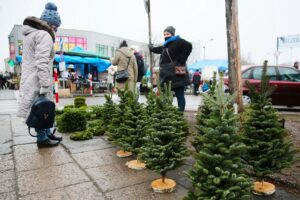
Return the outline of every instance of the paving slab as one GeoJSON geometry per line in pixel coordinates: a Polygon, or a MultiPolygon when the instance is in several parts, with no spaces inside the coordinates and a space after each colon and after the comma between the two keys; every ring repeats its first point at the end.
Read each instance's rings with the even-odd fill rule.
{"type": "Polygon", "coordinates": [[[56,189],[71,185],[85,182],[89,181],[89,179],[78,166],[72,163],[63,165],[55,166],[30,171],[18,172],[17,177],[18,175],[18,180],[19,194],[22,196],[28,195],[53,189],[56,189]]]}
{"type": "Polygon", "coordinates": [[[64,138],[62,143],[72,154],[84,152],[97,150],[109,148],[110,148],[114,146],[108,143],[100,137],[94,137],[93,139],[82,141],[75,141],[70,139],[70,134],[62,134],[63,138],[64,138]]]}
{"type": "Polygon", "coordinates": [[[153,192],[150,185],[150,181],[149,183],[139,184],[140,185],[135,185],[110,192],[105,195],[112,200],[182,200],[184,196],[186,196],[188,191],[182,187],[178,185],[177,184],[175,192],[163,194],[153,192]]]}
{"type": "Polygon", "coordinates": [[[0,155],[3,154],[8,154],[12,152],[11,145],[12,147],[12,135],[11,131],[10,116],[8,115],[0,115],[0,125],[1,129],[0,138],[0,155]]]}
{"type": "Polygon", "coordinates": [[[0,200],[17,200],[17,197],[16,192],[8,192],[10,193],[6,193],[0,194],[0,200]]]}
{"type": "Polygon", "coordinates": [[[189,190],[192,190],[193,187],[190,181],[186,175],[185,176],[185,172],[189,171],[191,168],[191,166],[189,165],[184,165],[175,170],[173,170],[167,173],[167,177],[172,179],[175,180],[176,180],[177,184],[179,184],[185,188],[189,190]]]}
{"type": "Polygon", "coordinates": [[[16,150],[15,153],[16,163],[16,167],[17,171],[31,170],[58,165],[60,165],[73,162],[72,158],[69,155],[63,148],[62,146],[59,146],[55,148],[49,148],[44,150],[40,149],[39,148],[37,152],[35,151],[31,153],[25,154],[21,152],[20,151],[19,153],[20,149],[16,150]]]}
{"type": "Polygon", "coordinates": [[[103,166],[109,164],[114,164],[119,165],[117,164],[123,165],[128,161],[132,160],[135,158],[133,156],[126,158],[118,158],[116,155],[117,148],[112,147],[112,148],[105,149],[101,150],[91,151],[75,154],[73,154],[74,159],[78,162],[81,167],[86,169],[93,168],[100,166],[103,166]]]}
{"type": "Polygon", "coordinates": [[[159,178],[158,174],[146,169],[147,170],[143,170],[139,171],[130,169],[126,166],[125,167],[125,162],[121,165],[111,164],[88,169],[86,170],[89,175],[93,178],[101,189],[105,192],[114,190],[134,185],[146,182],[150,182],[152,180],[159,178]]]}
{"type": "Polygon", "coordinates": [[[34,144],[17,145],[13,147],[14,149],[14,154],[16,157],[19,156],[26,154],[40,153],[41,154],[54,153],[58,151],[60,151],[64,148],[60,145],[56,146],[57,147],[47,148],[41,148],[39,149],[36,144],[37,143],[32,143],[34,144]]]}
{"type": "Polygon", "coordinates": [[[13,170],[8,170],[10,171],[5,171],[0,173],[0,194],[3,193],[13,192],[15,189],[15,175],[13,170]]]}
{"type": "Polygon", "coordinates": [[[8,170],[12,170],[14,169],[13,158],[12,154],[7,154],[9,155],[0,155],[0,173],[8,170]]]}
{"type": "Polygon", "coordinates": [[[91,182],[85,182],[87,183],[83,183],[61,188],[55,190],[51,190],[40,193],[25,196],[19,199],[22,200],[45,200],[43,199],[52,200],[106,200],[103,196],[91,182]]]}
{"type": "Polygon", "coordinates": [[[31,136],[29,134],[25,136],[18,136],[13,138],[13,143],[14,145],[27,144],[36,143],[36,138],[31,136]]]}
{"type": "MultiPolygon", "coordinates": [[[[29,136],[28,129],[25,123],[25,119],[17,117],[16,115],[12,115],[11,118],[11,122],[13,135],[14,137],[21,136],[29,136]]],[[[34,129],[31,129],[31,132],[35,133],[34,129]]]]}

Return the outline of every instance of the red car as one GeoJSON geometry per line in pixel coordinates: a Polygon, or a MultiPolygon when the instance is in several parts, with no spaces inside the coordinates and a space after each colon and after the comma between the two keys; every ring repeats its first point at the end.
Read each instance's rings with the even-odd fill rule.
{"type": "MultiPolygon", "coordinates": [[[[292,67],[288,66],[267,66],[267,75],[270,79],[270,85],[277,87],[271,97],[272,99],[272,104],[275,105],[296,106],[300,106],[300,71],[292,67]]],[[[243,70],[242,69],[243,92],[243,98],[245,103],[249,103],[251,100],[248,94],[248,89],[245,83],[246,80],[258,87],[261,81],[261,77],[263,68],[263,66],[250,66],[243,70]]],[[[224,84],[228,86],[228,78],[224,78],[224,84]]]]}

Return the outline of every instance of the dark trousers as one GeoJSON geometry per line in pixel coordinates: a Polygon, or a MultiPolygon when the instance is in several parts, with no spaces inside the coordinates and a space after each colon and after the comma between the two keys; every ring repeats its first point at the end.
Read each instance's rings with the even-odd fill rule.
{"type": "Polygon", "coordinates": [[[193,83],[194,87],[194,95],[198,95],[198,91],[199,85],[198,83],[193,83]]]}
{"type": "Polygon", "coordinates": [[[178,105],[180,111],[184,111],[185,109],[185,103],[186,105],[185,98],[185,86],[180,87],[176,88],[175,87],[174,91],[177,99],[178,105]]]}

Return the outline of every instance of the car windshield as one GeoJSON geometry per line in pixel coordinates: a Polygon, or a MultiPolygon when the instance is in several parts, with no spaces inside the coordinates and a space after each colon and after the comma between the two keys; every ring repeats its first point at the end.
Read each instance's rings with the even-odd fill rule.
{"type": "MultiPolygon", "coordinates": [[[[253,79],[260,80],[261,80],[263,67],[255,67],[253,71],[253,79]]],[[[270,80],[274,80],[278,79],[276,77],[276,72],[275,67],[267,67],[267,76],[268,76],[270,80]]]]}
{"type": "Polygon", "coordinates": [[[297,70],[292,68],[284,67],[279,67],[280,79],[284,81],[300,82],[300,72],[297,70]]]}

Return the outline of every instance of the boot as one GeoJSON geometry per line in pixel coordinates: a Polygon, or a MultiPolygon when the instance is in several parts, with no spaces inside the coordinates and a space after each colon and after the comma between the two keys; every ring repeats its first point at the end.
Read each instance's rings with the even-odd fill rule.
{"type": "Polygon", "coordinates": [[[47,140],[39,142],[37,142],[37,143],[38,148],[44,148],[57,146],[60,142],[59,141],[55,141],[48,139],[47,140]]]}
{"type": "Polygon", "coordinates": [[[48,136],[49,139],[58,141],[62,141],[63,138],[60,136],[56,136],[54,135],[56,131],[56,129],[55,127],[53,131],[51,135],[51,132],[48,136]]]}
{"type": "Polygon", "coordinates": [[[63,138],[60,136],[56,136],[53,134],[49,135],[48,134],[48,138],[52,140],[59,141],[59,142],[62,141],[63,138]]]}

